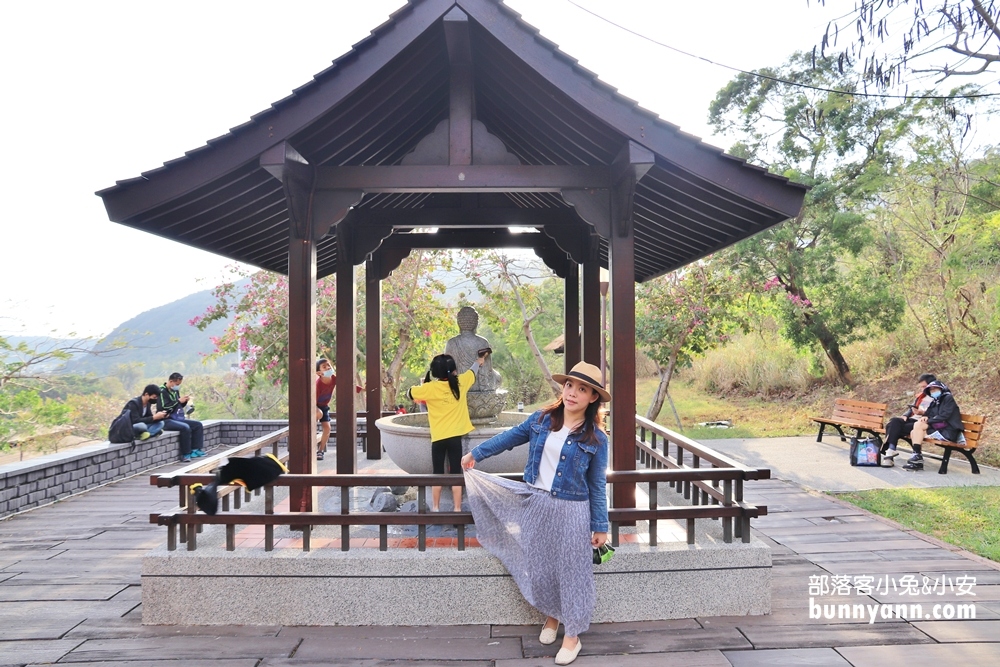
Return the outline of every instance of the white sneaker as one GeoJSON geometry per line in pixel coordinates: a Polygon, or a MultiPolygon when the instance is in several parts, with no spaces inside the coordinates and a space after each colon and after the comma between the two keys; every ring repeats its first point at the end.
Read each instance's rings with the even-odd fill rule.
{"type": "Polygon", "coordinates": [[[890,460],[895,457],[900,453],[894,448],[890,448],[884,455],[883,453],[883,459],[888,459],[890,460]]]}

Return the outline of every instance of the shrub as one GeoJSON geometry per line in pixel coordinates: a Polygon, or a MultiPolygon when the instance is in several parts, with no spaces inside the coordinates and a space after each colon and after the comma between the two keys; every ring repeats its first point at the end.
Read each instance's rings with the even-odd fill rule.
{"type": "Polygon", "coordinates": [[[685,374],[700,390],[717,394],[736,394],[769,396],[791,392],[799,393],[805,390],[816,380],[809,372],[809,362],[807,357],[796,351],[792,345],[770,330],[757,333],[737,335],[726,345],[711,351],[695,361],[685,374]]]}

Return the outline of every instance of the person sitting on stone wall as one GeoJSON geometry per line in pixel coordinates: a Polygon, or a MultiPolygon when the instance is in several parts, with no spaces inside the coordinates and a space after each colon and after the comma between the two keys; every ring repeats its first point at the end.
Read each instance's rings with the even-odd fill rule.
{"type": "Polygon", "coordinates": [[[164,426],[164,421],[168,413],[157,409],[157,404],[160,399],[160,388],[153,384],[146,386],[141,395],[129,400],[124,408],[129,411],[134,434],[141,441],[160,434],[164,426]]]}
{"type": "Polygon", "coordinates": [[[179,433],[179,453],[181,461],[189,461],[193,458],[204,456],[204,434],[203,424],[199,421],[190,419],[188,415],[193,409],[190,395],[181,395],[180,388],[184,377],[179,373],[175,372],[170,375],[167,382],[161,387],[161,401],[162,409],[167,412],[168,416],[164,423],[164,431],[175,431],[179,433]]]}

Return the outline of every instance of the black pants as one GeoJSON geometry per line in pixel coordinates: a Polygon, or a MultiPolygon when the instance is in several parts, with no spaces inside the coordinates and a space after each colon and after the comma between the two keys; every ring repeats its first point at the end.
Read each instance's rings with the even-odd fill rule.
{"type": "MultiPolygon", "coordinates": [[[[891,418],[886,426],[886,431],[885,448],[891,447],[895,448],[900,438],[910,435],[917,420],[909,419],[905,419],[898,417],[891,418]]],[[[915,444],[912,446],[915,453],[919,455],[921,452],[921,445],[915,444]]]]}
{"type": "Polygon", "coordinates": [[[456,436],[432,442],[432,462],[434,474],[445,474],[444,464],[446,456],[449,460],[450,470],[450,474],[460,474],[462,470],[461,465],[461,459],[463,454],[462,447],[462,436],[456,436]]]}
{"type": "Polygon", "coordinates": [[[192,450],[200,450],[204,447],[203,432],[203,424],[195,420],[177,420],[167,419],[164,423],[163,431],[177,431],[179,434],[179,450],[181,455],[189,455],[192,450]]]}

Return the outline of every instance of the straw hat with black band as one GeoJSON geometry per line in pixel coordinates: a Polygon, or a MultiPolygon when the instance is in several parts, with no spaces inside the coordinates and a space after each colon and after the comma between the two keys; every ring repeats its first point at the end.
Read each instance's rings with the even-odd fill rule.
{"type": "Polygon", "coordinates": [[[569,379],[575,379],[593,388],[600,396],[602,401],[607,402],[611,402],[611,396],[598,379],[601,375],[600,369],[595,365],[584,362],[579,362],[566,374],[553,374],[552,379],[562,385],[569,379]]]}

